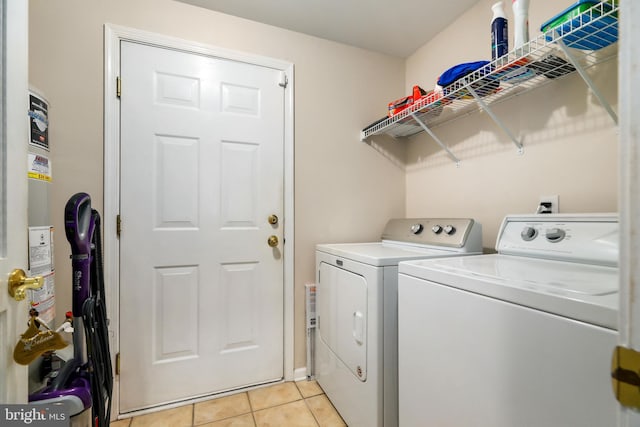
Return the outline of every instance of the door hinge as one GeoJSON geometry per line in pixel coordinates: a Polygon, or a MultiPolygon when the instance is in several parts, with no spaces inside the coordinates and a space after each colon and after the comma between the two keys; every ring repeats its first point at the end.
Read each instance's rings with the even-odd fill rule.
{"type": "Polygon", "coordinates": [[[281,72],[280,80],[279,85],[280,86],[284,88],[286,88],[288,85],[288,78],[285,72],[281,72]]]}
{"type": "Polygon", "coordinates": [[[115,359],[115,375],[120,375],[120,353],[117,353],[115,359]]]}
{"type": "Polygon", "coordinates": [[[612,360],[611,372],[613,391],[620,404],[626,407],[631,408],[636,410],[640,409],[640,353],[639,351],[619,346],[614,349],[612,360]]]}
{"type": "Polygon", "coordinates": [[[116,94],[117,98],[120,98],[121,96],[121,79],[118,75],[118,77],[116,77],[116,94]]]}
{"type": "Polygon", "coordinates": [[[121,217],[119,213],[116,218],[116,233],[118,238],[120,237],[121,233],[121,217]]]}

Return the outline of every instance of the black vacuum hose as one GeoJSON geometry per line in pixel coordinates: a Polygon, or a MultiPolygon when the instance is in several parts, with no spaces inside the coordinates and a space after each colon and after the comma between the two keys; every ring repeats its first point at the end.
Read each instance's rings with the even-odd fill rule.
{"type": "Polygon", "coordinates": [[[97,427],[109,427],[113,382],[112,368],[109,347],[108,323],[105,300],[104,274],[103,267],[100,216],[96,210],[91,210],[95,223],[95,231],[91,249],[93,261],[91,265],[91,295],[83,304],[82,310],[89,361],[89,370],[92,399],[92,409],[93,419],[97,421],[97,427]]]}

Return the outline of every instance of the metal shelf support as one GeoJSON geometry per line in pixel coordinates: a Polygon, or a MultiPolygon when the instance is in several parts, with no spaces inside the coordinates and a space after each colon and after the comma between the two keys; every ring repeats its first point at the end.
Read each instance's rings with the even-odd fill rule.
{"type": "Polygon", "coordinates": [[[456,166],[459,166],[460,161],[451,151],[433,132],[414,112],[408,114],[413,118],[415,122],[419,124],[423,130],[429,134],[443,150],[445,150],[451,159],[456,162],[456,166]]]}
{"type": "Polygon", "coordinates": [[[513,134],[510,130],[495,113],[491,110],[487,104],[477,93],[471,86],[471,85],[467,83],[466,88],[473,96],[482,109],[484,110],[512,141],[516,146],[518,150],[518,154],[523,154],[524,150],[523,145],[513,134]]]}
{"type": "Polygon", "coordinates": [[[586,71],[581,65],[569,47],[565,43],[561,37],[558,37],[557,42],[569,60],[576,69],[591,91],[611,117],[616,125],[618,124],[618,117],[608,101],[604,97],[586,71]]]}

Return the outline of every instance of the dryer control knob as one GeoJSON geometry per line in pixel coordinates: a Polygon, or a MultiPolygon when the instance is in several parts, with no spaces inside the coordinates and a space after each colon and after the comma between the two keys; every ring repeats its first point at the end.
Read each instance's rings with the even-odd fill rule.
{"type": "Polygon", "coordinates": [[[422,224],[417,223],[417,224],[412,225],[410,229],[413,234],[420,234],[423,230],[424,228],[422,224]]]}
{"type": "Polygon", "coordinates": [[[566,234],[566,233],[563,229],[557,228],[551,228],[553,229],[548,229],[546,232],[546,239],[550,242],[555,243],[559,242],[565,238],[566,234]]]}
{"type": "Polygon", "coordinates": [[[448,235],[452,235],[456,232],[456,228],[454,226],[450,225],[446,225],[443,229],[444,233],[448,235]]]}
{"type": "Polygon", "coordinates": [[[441,233],[443,229],[442,226],[438,225],[433,225],[431,229],[433,233],[438,234],[440,234],[441,233]]]}
{"type": "Polygon", "coordinates": [[[531,241],[536,238],[538,234],[537,230],[533,227],[527,226],[522,230],[521,235],[522,239],[525,241],[531,241]]]}

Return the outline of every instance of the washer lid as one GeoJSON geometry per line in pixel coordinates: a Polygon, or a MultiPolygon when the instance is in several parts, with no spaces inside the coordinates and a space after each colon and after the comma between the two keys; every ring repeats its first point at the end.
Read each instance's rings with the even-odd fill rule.
{"type": "Polygon", "coordinates": [[[399,264],[399,273],[460,289],[484,295],[613,329],[617,329],[618,297],[618,269],[613,267],[499,254],[441,259],[410,261],[399,264]]]}
{"type": "Polygon", "coordinates": [[[375,266],[395,266],[402,261],[439,257],[446,257],[450,256],[461,255],[460,251],[445,247],[439,249],[407,244],[400,244],[389,242],[372,242],[370,243],[353,243],[331,244],[321,244],[317,245],[317,251],[324,252],[336,256],[375,266]]]}
{"type": "Polygon", "coordinates": [[[458,274],[466,275],[534,290],[538,290],[567,295],[605,295],[618,292],[617,269],[609,267],[558,261],[527,258],[515,256],[494,256],[471,257],[463,259],[448,260],[434,263],[438,268],[458,274]]]}

